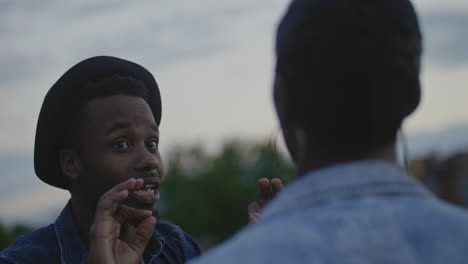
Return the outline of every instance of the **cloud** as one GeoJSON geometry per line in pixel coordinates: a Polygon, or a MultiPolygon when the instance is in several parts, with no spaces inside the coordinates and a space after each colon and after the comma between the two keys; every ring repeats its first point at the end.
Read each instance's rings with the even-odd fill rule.
{"type": "Polygon", "coordinates": [[[419,12],[443,12],[457,10],[468,10],[468,2],[464,1],[456,0],[446,0],[442,1],[438,0],[410,0],[414,5],[419,12]]]}
{"type": "Polygon", "coordinates": [[[435,130],[412,134],[408,136],[409,152],[411,158],[418,158],[425,157],[432,154],[436,154],[442,157],[448,157],[457,153],[465,151],[468,151],[468,123],[456,123],[458,124],[453,124],[444,128],[435,130]]]}
{"type": "Polygon", "coordinates": [[[468,63],[468,11],[460,11],[452,10],[450,11],[433,11],[426,13],[422,13],[421,17],[420,15],[423,32],[425,48],[424,55],[429,65],[433,63],[440,67],[448,67],[453,68],[468,63]]]}
{"type": "Polygon", "coordinates": [[[70,197],[69,193],[63,190],[45,186],[41,186],[40,188],[35,189],[24,192],[19,192],[15,195],[6,199],[0,200],[0,210],[2,213],[2,222],[11,223],[17,222],[36,226],[43,225],[54,220],[58,215],[59,210],[65,206],[70,197]],[[49,213],[54,212],[54,215],[49,213]]]}
{"type": "Polygon", "coordinates": [[[211,16],[201,12],[179,11],[173,6],[162,8],[153,2],[97,2],[85,1],[79,5],[60,2],[46,1],[40,5],[12,4],[1,10],[2,24],[0,39],[2,43],[0,69],[2,82],[0,89],[12,88],[15,81],[19,81],[26,77],[33,79],[42,74],[52,75],[50,69],[59,68],[65,72],[64,64],[69,65],[90,56],[101,54],[110,54],[147,61],[151,65],[163,67],[198,56],[205,56],[229,47],[224,38],[219,36],[224,32],[220,26],[226,22],[226,18],[221,16],[211,16]],[[164,10],[168,14],[161,15],[164,10]]]}
{"type": "MultiPolygon", "coordinates": [[[[164,105],[169,105],[178,111],[187,107],[184,101],[206,101],[203,105],[197,105],[193,115],[200,116],[207,111],[206,120],[212,117],[214,108],[220,108],[219,115],[230,115],[229,107],[235,107],[233,100],[240,98],[240,94],[233,98],[225,93],[239,93],[256,87],[255,93],[266,90],[270,80],[269,72],[273,27],[287,0],[257,1],[241,0],[237,1],[219,0],[168,2],[142,1],[84,1],[68,3],[61,1],[44,0],[39,5],[17,1],[0,10],[0,41],[3,45],[0,49],[0,79],[0,103],[2,107],[0,122],[7,124],[0,132],[0,149],[30,151],[33,145],[35,122],[45,93],[63,72],[82,59],[99,54],[113,55],[135,61],[152,71],[163,89],[164,105]],[[212,100],[216,96],[221,96],[222,100],[212,100]],[[236,76],[245,72],[249,76],[236,76]],[[188,94],[194,98],[184,99],[188,94]],[[230,104],[221,104],[225,99],[230,104]],[[259,82],[263,87],[258,90],[259,82]]],[[[201,133],[224,132],[212,120],[207,120],[208,126],[199,127],[201,133]]],[[[186,135],[187,128],[181,128],[185,122],[173,123],[174,127],[168,129],[172,135],[186,135]]],[[[262,95],[261,100],[269,102],[269,95],[262,95]]],[[[245,128],[230,122],[230,127],[245,128]]],[[[272,120],[261,116],[260,120],[272,120]]],[[[234,135],[238,132],[229,129],[234,135]]],[[[255,108],[256,104],[252,102],[251,106],[255,108]]],[[[253,109],[244,109],[251,113],[253,109]]]]}
{"type": "Polygon", "coordinates": [[[0,64],[0,79],[2,82],[0,85],[0,90],[12,90],[16,89],[26,81],[31,80],[37,79],[41,73],[44,65],[47,65],[49,61],[47,57],[39,54],[31,55],[21,54],[20,52],[10,51],[0,51],[0,55],[1,59],[0,64]]]}

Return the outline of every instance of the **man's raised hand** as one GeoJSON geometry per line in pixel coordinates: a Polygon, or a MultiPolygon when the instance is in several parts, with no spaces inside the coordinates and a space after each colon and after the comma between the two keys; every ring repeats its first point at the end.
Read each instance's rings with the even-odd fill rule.
{"type": "Polygon", "coordinates": [[[143,184],[143,180],[130,179],[115,186],[100,197],[95,214],[94,221],[90,229],[90,234],[88,263],[92,264],[95,263],[140,263],[144,250],[152,235],[156,220],[152,215],[152,211],[142,210],[126,206],[121,204],[128,196],[130,191],[139,189],[143,184]],[[141,221],[131,235],[125,234],[120,234],[121,226],[129,220],[137,220],[141,221]]]}

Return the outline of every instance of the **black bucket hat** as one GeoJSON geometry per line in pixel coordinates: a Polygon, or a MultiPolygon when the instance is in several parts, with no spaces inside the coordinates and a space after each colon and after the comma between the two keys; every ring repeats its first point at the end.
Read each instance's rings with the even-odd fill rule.
{"type": "Polygon", "coordinates": [[[161,99],[158,86],[152,74],[143,67],[135,63],[115,57],[103,56],[97,56],[82,61],[75,65],[59,78],[59,79],[50,89],[44,99],[39,116],[36,130],[34,156],[34,165],[37,176],[44,182],[56,187],[64,189],[68,189],[68,181],[62,174],[59,159],[59,152],[61,145],[61,140],[65,124],[79,111],[78,106],[83,102],[77,102],[81,90],[89,83],[116,76],[122,76],[131,77],[142,82],[146,87],[148,94],[147,102],[150,107],[156,122],[159,126],[161,119],[161,99]]]}

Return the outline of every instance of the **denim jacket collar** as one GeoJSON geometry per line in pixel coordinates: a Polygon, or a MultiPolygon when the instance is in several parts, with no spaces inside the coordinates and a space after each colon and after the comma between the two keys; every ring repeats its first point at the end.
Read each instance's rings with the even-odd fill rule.
{"type": "MultiPolygon", "coordinates": [[[[71,201],[69,201],[65,208],[62,211],[60,215],[55,222],[54,227],[60,250],[60,258],[62,263],[87,263],[88,252],[80,238],[77,227],[73,219],[71,209],[71,201]]],[[[153,235],[144,253],[144,257],[145,263],[149,263],[161,253],[165,243],[164,239],[160,233],[155,229],[153,229],[153,235]],[[151,253],[156,252],[155,255],[151,253]]]]}
{"type": "Polygon", "coordinates": [[[418,183],[413,178],[400,168],[388,162],[376,160],[366,160],[340,164],[320,169],[307,173],[290,185],[273,201],[266,207],[261,221],[265,221],[271,218],[278,217],[297,210],[308,207],[312,207],[328,201],[368,195],[412,195],[428,197],[433,197],[433,195],[418,183]]]}

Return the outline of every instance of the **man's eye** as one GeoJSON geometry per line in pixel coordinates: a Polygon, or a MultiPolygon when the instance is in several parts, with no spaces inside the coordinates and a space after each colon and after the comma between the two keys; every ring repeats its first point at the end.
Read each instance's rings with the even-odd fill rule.
{"type": "Polygon", "coordinates": [[[121,140],[117,142],[113,145],[114,150],[115,149],[120,150],[125,150],[129,148],[129,145],[127,141],[121,140]]]}
{"type": "Polygon", "coordinates": [[[152,149],[153,150],[157,149],[158,145],[158,141],[155,139],[152,139],[148,140],[146,144],[148,149],[152,149]]]}

